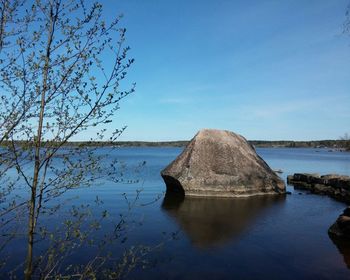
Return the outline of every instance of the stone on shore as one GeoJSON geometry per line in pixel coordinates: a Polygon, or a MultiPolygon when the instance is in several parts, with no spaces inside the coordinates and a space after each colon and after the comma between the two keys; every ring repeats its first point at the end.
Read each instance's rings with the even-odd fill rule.
{"type": "Polygon", "coordinates": [[[350,207],[347,207],[343,212],[338,218],[334,224],[329,228],[329,234],[338,238],[345,238],[350,240],[350,207]]]}
{"type": "Polygon", "coordinates": [[[179,191],[189,196],[210,196],[233,197],[269,194],[278,194],[285,193],[286,188],[284,182],[266,163],[262,158],[258,156],[254,148],[248,143],[244,137],[229,131],[209,129],[205,129],[198,132],[186,147],[182,153],[168,166],[161,173],[167,187],[167,191],[179,191]]]}

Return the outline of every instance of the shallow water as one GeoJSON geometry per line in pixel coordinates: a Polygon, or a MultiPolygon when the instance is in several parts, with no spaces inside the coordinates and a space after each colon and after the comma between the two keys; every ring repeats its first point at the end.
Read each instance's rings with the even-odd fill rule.
{"type": "MultiPolygon", "coordinates": [[[[181,148],[119,148],[109,155],[125,162],[128,167],[123,176],[140,179],[139,184],[120,184],[116,186],[107,181],[89,189],[82,189],[75,192],[79,197],[74,203],[93,201],[97,194],[103,201],[103,207],[116,215],[127,210],[127,205],[122,194],[125,192],[130,201],[135,197],[135,190],[142,188],[140,196],[132,210],[132,218],[138,221],[128,233],[128,240],[124,245],[139,244],[153,246],[165,242],[161,248],[153,251],[150,256],[155,262],[152,266],[145,269],[137,269],[129,274],[129,278],[134,279],[294,279],[350,279],[350,272],[343,258],[349,259],[347,246],[339,245],[339,249],[328,236],[327,231],[346,205],[325,196],[314,195],[288,187],[293,194],[279,197],[258,197],[233,199],[215,198],[185,198],[169,196],[164,197],[165,185],[159,172],[181,152],[181,148]],[[146,161],[146,165],[141,169],[137,168],[142,161],[146,161]]],[[[323,149],[299,149],[267,148],[257,150],[261,157],[274,169],[283,169],[281,176],[285,179],[287,175],[297,172],[350,174],[350,153],[330,152],[323,149]]],[[[25,252],[22,247],[13,245],[19,256],[25,252]]],[[[105,153],[108,149],[100,148],[99,153],[105,153]]],[[[109,230],[107,225],[104,230],[109,230]]]]}

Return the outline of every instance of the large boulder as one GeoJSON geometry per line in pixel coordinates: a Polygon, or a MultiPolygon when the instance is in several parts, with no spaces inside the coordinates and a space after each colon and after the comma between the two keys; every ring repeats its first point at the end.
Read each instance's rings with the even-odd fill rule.
{"type": "Polygon", "coordinates": [[[276,194],[285,193],[285,184],[265,162],[262,158],[258,156],[254,148],[247,142],[245,138],[232,132],[221,130],[205,129],[198,132],[179,156],[168,166],[161,173],[161,174],[167,186],[167,191],[179,191],[189,196],[210,196],[233,197],[267,194],[276,194]]]}

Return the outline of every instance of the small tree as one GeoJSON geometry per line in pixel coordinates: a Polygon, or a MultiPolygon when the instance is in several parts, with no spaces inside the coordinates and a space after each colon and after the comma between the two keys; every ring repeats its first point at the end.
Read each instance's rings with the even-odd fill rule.
{"type": "Polygon", "coordinates": [[[126,29],[118,27],[120,16],[108,23],[104,21],[102,5],[98,3],[88,5],[82,0],[38,0],[34,1],[18,0],[0,0],[0,99],[0,129],[1,159],[0,182],[2,186],[0,197],[2,223],[2,234],[10,237],[2,243],[3,247],[16,234],[12,225],[13,220],[27,218],[27,254],[25,264],[25,279],[32,279],[35,245],[42,213],[56,209],[51,202],[68,190],[89,185],[102,175],[114,176],[116,169],[114,163],[110,163],[110,170],[100,165],[101,160],[89,146],[66,146],[67,142],[76,138],[79,134],[92,128],[97,134],[88,140],[107,140],[113,143],[123,130],[107,131],[107,127],[119,107],[119,101],[134,91],[134,84],[127,90],[121,90],[120,85],[133,61],[127,58],[129,47],[124,47],[126,29]],[[25,188],[24,194],[15,190],[25,188]]]}
{"type": "Polygon", "coordinates": [[[345,15],[346,19],[343,25],[343,30],[344,34],[349,34],[350,32],[350,4],[349,4],[345,13],[345,15]]]}
{"type": "Polygon", "coordinates": [[[342,137],[340,137],[342,149],[343,148],[346,150],[350,151],[350,135],[347,133],[345,133],[342,137]]]}
{"type": "MultiPolygon", "coordinates": [[[[350,4],[349,4],[346,11],[345,15],[346,17],[345,21],[343,25],[343,33],[346,35],[350,35],[350,4]]],[[[342,147],[350,151],[350,135],[347,133],[344,134],[344,135],[340,137],[340,139],[342,142],[342,147]]]]}

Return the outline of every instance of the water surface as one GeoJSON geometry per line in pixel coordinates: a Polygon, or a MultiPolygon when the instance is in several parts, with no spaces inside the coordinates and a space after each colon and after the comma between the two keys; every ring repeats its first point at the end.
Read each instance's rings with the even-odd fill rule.
{"type": "MultiPolygon", "coordinates": [[[[107,209],[116,217],[121,213],[129,213],[135,222],[127,233],[128,240],[114,249],[116,253],[131,245],[144,245],[158,247],[148,256],[155,262],[145,269],[137,269],[129,274],[129,279],[312,279],[350,279],[348,247],[332,241],[327,234],[328,227],[334,222],[346,205],[325,196],[314,195],[288,187],[292,195],[229,199],[221,198],[198,198],[165,196],[165,185],[159,172],[181,152],[182,148],[120,148],[111,153],[104,147],[97,151],[102,154],[108,152],[110,158],[117,158],[128,166],[123,177],[139,179],[139,183],[129,184],[124,182],[116,185],[106,180],[88,189],[77,190],[73,194],[80,196],[73,203],[77,205],[95,200],[97,194],[103,202],[99,209],[107,209]],[[139,199],[133,204],[132,211],[128,212],[128,205],[123,194],[132,202],[137,189],[142,189],[139,199]],[[144,160],[147,165],[138,168],[144,160]]],[[[297,172],[350,174],[350,153],[330,152],[324,149],[263,148],[256,151],[273,169],[283,169],[282,178],[297,172]]],[[[24,247],[18,243],[9,250],[21,257],[25,252],[24,247]]],[[[50,217],[50,222],[59,223],[60,217],[50,217]]],[[[90,253],[87,249],[82,257],[88,258],[90,253]]],[[[102,229],[106,232],[112,229],[107,225],[102,229]]]]}

